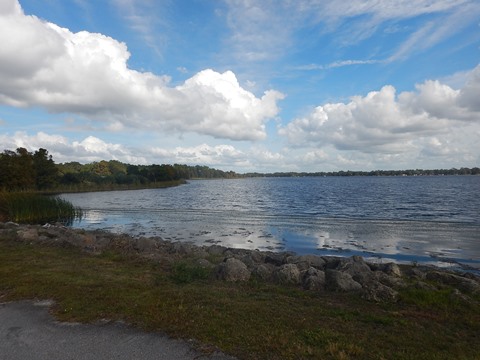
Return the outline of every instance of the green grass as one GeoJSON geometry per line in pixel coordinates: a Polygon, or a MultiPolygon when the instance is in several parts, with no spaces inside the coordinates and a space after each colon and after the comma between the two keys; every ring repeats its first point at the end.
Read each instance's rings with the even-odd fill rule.
{"type": "Polygon", "coordinates": [[[76,249],[15,242],[5,231],[0,237],[0,301],[27,299],[55,299],[54,315],[63,321],[93,322],[99,319],[123,320],[149,331],[158,331],[174,337],[193,338],[204,344],[215,347],[243,359],[479,359],[480,309],[478,303],[453,301],[450,290],[431,291],[402,290],[400,302],[395,304],[375,304],[350,294],[306,292],[295,287],[284,287],[252,281],[244,284],[234,284],[213,280],[210,271],[200,268],[188,259],[169,265],[124,255],[111,251],[95,256],[85,254],[76,249]]]}
{"type": "Polygon", "coordinates": [[[36,223],[40,224],[48,222],[59,222],[65,224],[71,224],[77,218],[81,217],[82,213],[80,209],[76,208],[69,202],[54,196],[49,196],[33,193],[26,193],[0,192],[0,221],[11,221],[19,223],[36,223]]]}

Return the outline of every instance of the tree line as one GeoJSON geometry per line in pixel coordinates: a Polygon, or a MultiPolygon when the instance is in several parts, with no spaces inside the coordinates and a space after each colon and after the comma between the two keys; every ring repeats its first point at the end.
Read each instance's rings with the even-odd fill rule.
{"type": "Polygon", "coordinates": [[[0,155],[0,191],[76,191],[100,189],[156,187],[165,186],[166,183],[178,183],[184,180],[199,178],[205,179],[216,178],[230,178],[239,176],[232,171],[228,172],[204,166],[192,166],[177,164],[171,165],[167,164],[137,165],[126,164],[116,160],[94,162],[86,164],[82,164],[78,162],[71,162],[56,164],[46,149],[41,148],[34,152],[30,152],[21,147],[15,150],[4,150],[0,155]]]}
{"type": "Polygon", "coordinates": [[[480,175],[480,170],[477,166],[473,168],[422,170],[424,169],[396,170],[352,171],[351,170],[334,172],[295,172],[251,173],[241,174],[231,171],[224,171],[200,165],[193,166],[178,164],[168,164],[136,165],[128,164],[115,160],[94,162],[86,164],[71,162],[56,164],[46,149],[40,148],[32,153],[21,147],[14,150],[4,150],[0,155],[0,191],[86,191],[91,190],[152,187],[160,187],[169,184],[179,183],[183,180],[196,179],[259,177],[347,176],[413,176],[436,175],[480,175]]]}
{"type": "Polygon", "coordinates": [[[256,173],[258,172],[244,174],[245,177],[313,177],[336,176],[420,176],[443,175],[480,175],[480,168],[476,167],[472,168],[467,168],[463,167],[459,169],[454,168],[448,169],[418,169],[396,170],[384,170],[362,171],[353,171],[349,170],[345,171],[325,172],[286,172],[264,173],[256,173]]]}

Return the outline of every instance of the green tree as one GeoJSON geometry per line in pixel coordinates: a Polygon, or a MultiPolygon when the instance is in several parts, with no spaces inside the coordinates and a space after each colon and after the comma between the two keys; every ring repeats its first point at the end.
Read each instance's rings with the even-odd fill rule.
{"type": "Polygon", "coordinates": [[[36,188],[39,190],[44,190],[54,188],[58,183],[59,172],[51,156],[46,149],[41,148],[33,154],[33,165],[35,172],[35,176],[36,188]]]}

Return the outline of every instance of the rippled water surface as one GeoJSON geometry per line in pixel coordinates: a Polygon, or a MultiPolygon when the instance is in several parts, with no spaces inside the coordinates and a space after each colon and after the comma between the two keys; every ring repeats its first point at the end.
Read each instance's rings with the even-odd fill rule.
{"type": "Polygon", "coordinates": [[[167,239],[205,244],[217,243],[225,246],[278,251],[290,250],[299,253],[311,253],[349,256],[355,254],[387,261],[431,263],[439,265],[459,264],[465,267],[480,268],[480,176],[433,176],[429,177],[324,177],[302,178],[262,178],[223,180],[197,180],[175,188],[69,194],[61,196],[84,210],[85,218],[74,226],[90,229],[102,228],[114,232],[124,232],[134,235],[157,236],[167,239]]]}

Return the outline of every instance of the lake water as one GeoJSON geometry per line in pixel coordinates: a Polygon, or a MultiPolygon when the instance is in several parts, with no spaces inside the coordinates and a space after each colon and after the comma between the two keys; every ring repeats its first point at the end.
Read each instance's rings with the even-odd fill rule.
{"type": "Polygon", "coordinates": [[[105,229],[112,232],[146,236],[157,236],[174,241],[187,241],[199,244],[218,244],[230,247],[327,255],[361,255],[370,260],[427,263],[443,266],[457,266],[480,269],[480,176],[430,176],[426,177],[314,177],[292,178],[258,178],[223,180],[197,180],[178,187],[162,189],[66,194],[60,196],[84,210],[84,218],[72,226],[88,229],[105,229]]]}

